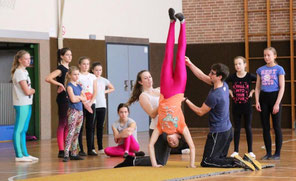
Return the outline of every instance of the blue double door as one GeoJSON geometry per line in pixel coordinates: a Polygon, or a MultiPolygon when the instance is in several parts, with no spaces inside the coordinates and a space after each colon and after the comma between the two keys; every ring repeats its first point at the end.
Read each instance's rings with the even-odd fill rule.
{"type": "MultiPolygon", "coordinates": [[[[149,60],[149,50],[148,45],[137,45],[115,44],[107,44],[107,72],[108,80],[110,80],[115,87],[115,91],[109,94],[108,95],[108,133],[112,135],[112,125],[115,121],[119,119],[117,112],[117,106],[121,103],[126,103],[130,96],[134,85],[136,80],[137,73],[142,70],[148,70],[149,60]]],[[[135,120],[137,124],[138,131],[149,131],[149,117],[143,110],[138,102],[131,105],[130,108],[130,113],[129,117],[135,120]]]]}

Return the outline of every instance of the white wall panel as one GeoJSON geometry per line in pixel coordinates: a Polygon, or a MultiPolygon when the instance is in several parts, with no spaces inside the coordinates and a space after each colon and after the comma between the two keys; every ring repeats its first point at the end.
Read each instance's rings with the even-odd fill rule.
{"type": "MultiPolygon", "coordinates": [[[[169,24],[169,20],[167,11],[169,7],[174,7],[178,13],[182,8],[182,0],[65,0],[64,18],[63,20],[66,31],[64,37],[67,38],[89,39],[89,34],[95,34],[97,39],[103,40],[105,36],[135,37],[138,38],[149,38],[150,42],[165,42],[169,24]]],[[[0,29],[26,31],[47,32],[52,37],[57,37],[57,0],[16,0],[14,9],[0,7],[0,29]]]]}

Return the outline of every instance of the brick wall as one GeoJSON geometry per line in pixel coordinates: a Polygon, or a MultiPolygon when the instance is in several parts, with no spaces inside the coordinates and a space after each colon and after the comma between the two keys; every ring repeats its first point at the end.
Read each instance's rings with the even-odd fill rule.
{"type": "MultiPolygon", "coordinates": [[[[187,39],[188,43],[205,43],[240,42],[244,41],[244,0],[183,0],[183,10],[187,23],[187,39]]],[[[289,11],[271,11],[271,33],[285,32],[289,32],[289,11]]],[[[266,12],[249,12],[249,33],[266,33],[266,12]]],[[[249,10],[258,10],[266,9],[266,0],[249,0],[249,10]]],[[[289,8],[289,0],[270,0],[271,5],[271,9],[278,8],[289,8]]],[[[272,40],[288,40],[290,35],[276,35],[272,36],[272,40]]],[[[266,41],[266,36],[256,37],[250,37],[250,41],[266,41]]],[[[296,31],[296,10],[294,10],[294,31],[296,31]]],[[[296,0],[292,2],[295,9],[296,7],[296,0]]],[[[296,37],[294,34],[294,40],[296,37]]]]}

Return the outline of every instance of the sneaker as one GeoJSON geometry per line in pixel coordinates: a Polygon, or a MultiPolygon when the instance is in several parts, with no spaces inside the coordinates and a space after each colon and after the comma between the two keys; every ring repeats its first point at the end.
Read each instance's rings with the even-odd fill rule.
{"type": "Polygon", "coordinates": [[[32,160],[33,161],[38,161],[39,159],[39,158],[31,156],[31,155],[25,157],[28,158],[32,160]]]}
{"type": "Polygon", "coordinates": [[[123,156],[123,158],[125,158],[130,154],[127,152],[125,152],[123,156]]]}
{"type": "Polygon", "coordinates": [[[185,19],[183,14],[182,13],[179,13],[175,14],[175,17],[182,23],[183,23],[185,19]]]}
{"type": "Polygon", "coordinates": [[[249,152],[248,154],[255,159],[256,159],[256,155],[252,152],[249,152]]]}
{"type": "Polygon", "coordinates": [[[17,162],[32,162],[32,159],[31,159],[27,157],[16,157],[15,160],[17,162]]]}
{"type": "Polygon", "coordinates": [[[81,156],[87,156],[85,152],[84,151],[80,151],[78,155],[81,156]]]}
{"type": "Polygon", "coordinates": [[[69,157],[64,157],[63,162],[68,162],[69,161],[69,157]]]}
{"type": "Polygon", "coordinates": [[[277,155],[275,154],[273,155],[268,159],[273,160],[280,160],[280,155],[277,155]]]}
{"type": "Polygon", "coordinates": [[[135,157],[128,155],[123,162],[119,164],[114,167],[115,168],[125,167],[134,166],[134,163],[135,157]]]}
{"type": "Polygon", "coordinates": [[[135,156],[145,156],[145,153],[142,151],[138,151],[140,152],[135,152],[135,156]]]}
{"type": "Polygon", "coordinates": [[[92,156],[97,156],[98,154],[93,150],[87,153],[89,154],[87,155],[92,156]]]}
{"type": "Polygon", "coordinates": [[[70,156],[70,160],[84,160],[84,158],[83,158],[78,155],[74,156],[70,156]]]}
{"type": "Polygon", "coordinates": [[[98,150],[99,155],[100,154],[104,154],[104,152],[105,154],[104,149],[100,149],[102,150],[98,150]]]}
{"type": "Polygon", "coordinates": [[[184,149],[182,149],[181,152],[183,154],[189,154],[190,153],[190,149],[188,148],[184,149]]]}
{"type": "Polygon", "coordinates": [[[253,165],[257,170],[261,170],[262,169],[262,165],[256,160],[255,160],[253,156],[252,156],[248,153],[246,153],[243,158],[245,160],[253,164],[253,165]]]}
{"type": "Polygon", "coordinates": [[[234,152],[229,156],[232,157],[236,157],[234,156],[239,155],[238,152],[234,152]]]}
{"type": "Polygon", "coordinates": [[[262,157],[261,160],[269,160],[271,157],[271,155],[266,155],[262,157]]]}
{"type": "Polygon", "coordinates": [[[251,169],[249,170],[255,171],[255,167],[250,162],[243,160],[239,155],[235,155],[237,156],[234,156],[234,158],[236,161],[235,163],[239,166],[246,169],[251,169]]]}
{"type": "Polygon", "coordinates": [[[170,19],[171,20],[176,21],[175,12],[176,11],[172,8],[171,7],[168,11],[170,19]]]}
{"type": "Polygon", "coordinates": [[[64,150],[60,150],[58,154],[58,158],[63,158],[64,156],[64,150]]]}

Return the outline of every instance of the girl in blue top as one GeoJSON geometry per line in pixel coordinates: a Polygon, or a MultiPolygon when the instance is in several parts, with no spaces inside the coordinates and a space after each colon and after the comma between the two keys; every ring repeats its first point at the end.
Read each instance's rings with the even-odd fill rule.
{"type": "Polygon", "coordinates": [[[280,152],[282,145],[281,117],[281,101],[283,97],[285,86],[285,72],[283,68],[275,61],[277,53],[274,47],[269,47],[264,50],[264,59],[267,64],[257,69],[257,77],[255,93],[256,105],[256,109],[260,112],[261,120],[263,131],[263,135],[266,151],[266,155],[261,159],[264,160],[270,159],[275,160],[280,160],[280,152]],[[270,124],[269,120],[270,114],[272,117],[272,122],[275,134],[276,149],[274,155],[271,155],[272,147],[270,131],[270,124]]]}
{"type": "Polygon", "coordinates": [[[79,70],[76,66],[71,66],[69,69],[68,73],[66,75],[66,89],[69,99],[69,107],[67,115],[68,117],[68,134],[65,143],[65,151],[64,160],[62,161],[67,162],[69,159],[69,153],[70,147],[71,145],[72,151],[70,157],[71,160],[83,160],[83,158],[78,155],[78,138],[80,131],[83,119],[83,110],[82,101],[86,101],[86,97],[83,91],[82,92],[82,88],[78,83],[79,74],[79,70]]]}

